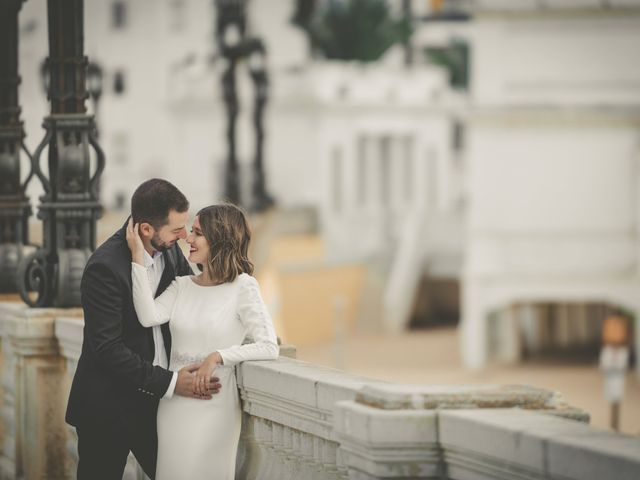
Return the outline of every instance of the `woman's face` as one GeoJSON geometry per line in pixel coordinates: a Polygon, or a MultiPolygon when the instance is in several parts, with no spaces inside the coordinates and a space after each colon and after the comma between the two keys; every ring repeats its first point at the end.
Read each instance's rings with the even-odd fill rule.
{"type": "Polygon", "coordinates": [[[192,263],[206,265],[209,251],[210,248],[206,239],[202,233],[198,216],[196,216],[191,231],[186,240],[190,247],[190,250],[188,260],[192,263]]]}

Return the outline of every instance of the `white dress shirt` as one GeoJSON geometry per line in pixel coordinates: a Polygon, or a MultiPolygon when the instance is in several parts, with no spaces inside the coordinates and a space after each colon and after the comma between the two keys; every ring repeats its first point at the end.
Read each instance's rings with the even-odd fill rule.
{"type": "MultiPolygon", "coordinates": [[[[159,285],[164,269],[164,258],[161,252],[155,251],[153,257],[145,250],[144,253],[144,262],[151,291],[155,293],[159,285]]],[[[168,369],[168,360],[162,333],[160,326],[153,326],[152,331],[155,349],[153,364],[163,368],[168,369]]],[[[168,399],[172,397],[174,392],[177,381],[178,372],[173,372],[173,378],[167,390],[162,398],[168,399]]]]}

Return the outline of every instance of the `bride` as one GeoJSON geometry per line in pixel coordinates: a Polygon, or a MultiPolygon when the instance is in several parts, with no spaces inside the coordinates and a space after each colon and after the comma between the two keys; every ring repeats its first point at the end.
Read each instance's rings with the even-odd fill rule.
{"type": "Polygon", "coordinates": [[[223,387],[218,395],[207,401],[177,396],[161,400],[157,416],[158,438],[157,480],[174,480],[180,478],[203,479],[233,479],[241,424],[241,408],[233,366],[245,360],[270,360],[278,357],[277,339],[271,319],[260,294],[258,284],[252,276],[253,266],[247,256],[251,233],[244,213],[234,205],[222,204],[206,207],[198,212],[187,240],[190,247],[189,261],[198,265],[202,273],[195,276],[179,277],[154,301],[144,263],[144,247],[136,226],[130,221],[127,230],[127,241],[132,254],[132,274],[134,305],[142,326],[149,327],[169,322],[172,338],[170,369],[176,371],[188,364],[201,364],[194,378],[194,393],[206,396],[206,390],[214,371],[223,387]],[[247,334],[254,343],[242,344],[247,334]]]}

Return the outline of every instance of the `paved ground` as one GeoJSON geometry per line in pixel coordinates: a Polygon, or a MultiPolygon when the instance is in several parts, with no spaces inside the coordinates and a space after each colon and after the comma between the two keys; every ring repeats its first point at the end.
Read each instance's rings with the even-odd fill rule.
{"type": "MultiPolygon", "coordinates": [[[[531,360],[515,366],[493,365],[479,373],[468,372],[462,367],[458,352],[458,342],[455,328],[447,327],[411,332],[396,336],[370,335],[347,338],[344,343],[343,354],[336,356],[336,346],[331,343],[303,346],[298,346],[298,358],[307,361],[340,367],[352,373],[403,383],[462,384],[490,383],[495,384],[526,384],[562,392],[569,403],[590,412],[592,425],[607,428],[609,421],[609,407],[602,394],[602,377],[595,360],[531,360]],[[341,356],[344,360],[336,362],[341,356]]],[[[640,380],[633,374],[629,372],[621,415],[621,430],[632,435],[640,435],[640,380]]]]}

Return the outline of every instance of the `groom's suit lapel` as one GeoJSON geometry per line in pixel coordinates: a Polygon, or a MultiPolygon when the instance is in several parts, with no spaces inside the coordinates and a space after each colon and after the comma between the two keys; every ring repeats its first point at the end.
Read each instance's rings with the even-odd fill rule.
{"type": "MultiPolygon", "coordinates": [[[[155,295],[156,297],[166,289],[176,277],[176,263],[174,247],[163,252],[164,262],[164,269],[155,295]]],[[[166,323],[161,326],[166,351],[169,361],[170,361],[172,339],[171,338],[169,324],[166,323]]]]}

